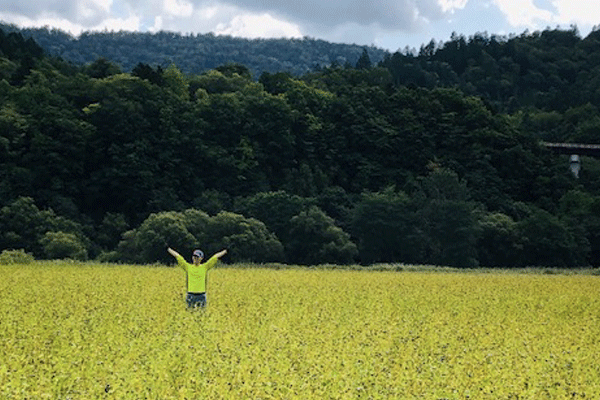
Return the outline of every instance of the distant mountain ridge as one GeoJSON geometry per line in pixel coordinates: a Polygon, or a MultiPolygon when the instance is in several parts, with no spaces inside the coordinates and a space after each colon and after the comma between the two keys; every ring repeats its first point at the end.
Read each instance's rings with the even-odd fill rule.
{"type": "Polygon", "coordinates": [[[20,28],[14,25],[0,23],[0,28],[6,32],[19,32],[26,38],[32,37],[47,53],[78,65],[88,64],[100,58],[104,58],[119,65],[124,72],[129,72],[139,63],[164,67],[174,64],[184,73],[198,74],[228,63],[239,63],[249,68],[256,79],[263,73],[287,72],[298,76],[314,70],[334,64],[355,64],[365,49],[373,63],[377,63],[390,55],[389,51],[372,46],[362,46],[354,44],[338,44],[306,37],[301,39],[248,39],[215,35],[211,33],[185,35],[172,32],[145,33],[133,32],[85,32],[78,37],[57,29],[43,28],[20,28]]]}

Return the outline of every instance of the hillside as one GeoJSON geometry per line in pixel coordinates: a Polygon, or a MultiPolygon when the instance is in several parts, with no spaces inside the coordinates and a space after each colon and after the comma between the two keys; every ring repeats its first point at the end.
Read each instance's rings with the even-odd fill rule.
{"type": "Polygon", "coordinates": [[[355,64],[333,65],[299,76],[283,73],[262,73],[257,81],[243,64],[222,65],[200,74],[184,74],[174,63],[166,68],[140,63],[128,73],[103,58],[81,67],[47,55],[31,37],[0,33],[0,249],[21,249],[43,258],[86,258],[145,263],[167,257],[164,244],[183,249],[201,245],[208,253],[227,247],[232,261],[281,261],[298,264],[395,262],[463,267],[535,265],[569,267],[600,264],[600,161],[583,156],[578,179],[569,172],[568,156],[557,156],[540,144],[540,139],[579,140],[594,143],[600,130],[597,51],[592,36],[582,40],[572,31],[549,31],[500,40],[485,37],[457,38],[445,45],[424,47],[418,55],[396,54],[375,65],[362,54],[355,64]],[[490,90],[497,86],[510,88],[512,95],[507,104],[490,90]],[[558,89],[564,102],[549,101],[558,89]]]}
{"type": "MultiPolygon", "coordinates": [[[[390,72],[393,86],[406,86],[427,88],[444,87],[458,88],[466,94],[480,97],[496,111],[512,113],[523,111],[565,112],[569,109],[600,105],[600,31],[595,30],[583,39],[575,27],[568,30],[555,29],[502,36],[483,33],[467,37],[455,33],[448,42],[422,44],[418,53],[402,52],[391,53],[378,48],[328,42],[309,38],[297,39],[257,39],[253,40],[208,34],[200,35],[185,35],[169,32],[150,33],[108,32],[85,33],[77,38],[56,29],[26,29],[0,24],[0,29],[21,33],[26,39],[31,38],[43,48],[46,54],[59,57],[76,65],[88,65],[103,57],[124,72],[131,72],[140,63],[164,69],[173,64],[184,73],[194,75],[231,63],[235,63],[245,66],[256,81],[265,72],[272,73],[287,72],[297,77],[331,66],[355,66],[365,50],[369,58],[369,65],[379,65],[390,72]]],[[[551,140],[598,141],[588,128],[582,135],[569,123],[565,125],[560,116],[552,114],[540,116],[543,120],[540,127],[535,117],[531,129],[539,130],[541,138],[551,140]]],[[[590,119],[589,110],[579,110],[576,114],[584,114],[581,119],[590,119]]]]}
{"type": "Polygon", "coordinates": [[[572,107],[576,107],[589,103],[595,106],[600,105],[600,30],[595,30],[583,39],[574,27],[568,30],[552,29],[507,36],[478,34],[468,38],[456,34],[446,43],[431,43],[422,47],[418,55],[396,53],[386,58],[382,65],[392,73],[396,85],[413,85],[430,88],[442,86],[458,87],[466,93],[485,98],[496,110],[513,113],[519,110],[538,109],[563,112],[572,107]]]}
{"type": "Polygon", "coordinates": [[[342,65],[349,63],[354,65],[366,47],[372,62],[379,62],[389,53],[385,50],[371,47],[343,44],[336,44],[311,38],[295,39],[245,39],[211,34],[185,35],[169,32],[150,33],[110,32],[84,33],[78,38],[57,29],[21,29],[12,25],[0,24],[0,28],[6,32],[14,31],[19,32],[26,38],[32,37],[49,55],[58,56],[77,65],[84,65],[95,61],[99,58],[104,58],[119,65],[124,72],[130,72],[138,63],[166,67],[173,63],[185,73],[198,74],[228,63],[238,63],[247,66],[257,79],[263,71],[272,73],[284,71],[299,75],[336,63],[342,65]]]}

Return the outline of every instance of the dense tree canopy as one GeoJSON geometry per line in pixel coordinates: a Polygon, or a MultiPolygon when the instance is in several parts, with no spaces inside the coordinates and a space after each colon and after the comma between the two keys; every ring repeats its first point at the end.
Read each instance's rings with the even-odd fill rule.
{"type": "Polygon", "coordinates": [[[128,73],[106,57],[80,67],[44,55],[38,46],[17,33],[0,34],[0,98],[0,249],[23,249],[41,258],[67,257],[136,262],[170,261],[164,245],[168,244],[184,252],[199,245],[209,253],[228,246],[230,261],[307,263],[408,262],[462,267],[547,265],[568,267],[600,264],[599,243],[600,161],[584,156],[578,180],[568,170],[568,156],[557,156],[541,145],[541,140],[597,142],[600,124],[594,62],[596,31],[582,41],[574,31],[549,31],[510,38],[456,37],[446,45],[424,47],[418,55],[398,53],[377,64],[366,50],[358,54],[356,64],[333,65],[300,76],[280,71],[264,72],[256,81],[249,67],[225,61],[218,67],[192,75],[177,64],[154,66],[141,60],[128,73]],[[581,84],[585,72],[589,84],[581,84]]]}
{"type": "Polygon", "coordinates": [[[80,65],[95,63],[100,58],[111,60],[124,71],[130,72],[140,63],[152,66],[168,67],[172,63],[188,74],[197,74],[219,68],[228,63],[235,63],[247,66],[253,75],[257,77],[264,72],[274,73],[284,71],[299,75],[334,63],[341,65],[357,63],[364,51],[368,51],[369,59],[375,62],[382,60],[387,51],[372,46],[367,47],[355,45],[337,44],[307,37],[300,39],[245,39],[222,35],[206,34],[192,34],[186,35],[170,32],[147,33],[135,32],[85,32],[77,37],[57,29],[39,28],[20,29],[15,26],[0,23],[0,28],[8,32],[19,32],[28,38],[32,38],[51,55],[59,56],[68,61],[80,65]]]}

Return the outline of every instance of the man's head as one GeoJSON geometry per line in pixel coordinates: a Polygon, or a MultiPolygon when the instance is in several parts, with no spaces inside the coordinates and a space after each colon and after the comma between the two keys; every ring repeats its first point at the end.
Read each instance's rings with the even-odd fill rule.
{"type": "Polygon", "coordinates": [[[204,253],[200,250],[198,249],[193,251],[192,259],[194,264],[198,264],[202,261],[204,257],[204,253]]]}

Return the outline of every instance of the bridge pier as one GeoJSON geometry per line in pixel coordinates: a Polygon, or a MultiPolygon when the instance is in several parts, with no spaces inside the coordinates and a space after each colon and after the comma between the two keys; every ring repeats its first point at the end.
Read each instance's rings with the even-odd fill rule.
{"type": "Polygon", "coordinates": [[[570,167],[571,171],[575,177],[576,178],[578,178],[579,173],[581,166],[579,155],[573,153],[570,157],[570,167]]]}
{"type": "Polygon", "coordinates": [[[543,146],[559,154],[565,154],[570,155],[570,169],[574,176],[578,178],[581,165],[580,156],[586,156],[600,158],[600,145],[596,144],[587,144],[565,143],[556,143],[542,142],[543,146]]]}

